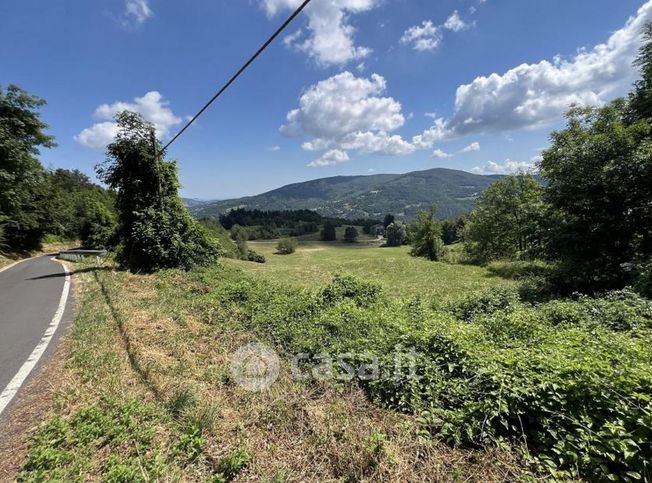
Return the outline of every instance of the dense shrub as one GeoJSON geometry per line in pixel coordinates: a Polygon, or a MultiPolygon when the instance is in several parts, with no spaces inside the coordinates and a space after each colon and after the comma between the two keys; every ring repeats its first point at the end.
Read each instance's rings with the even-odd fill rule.
{"type": "Polygon", "coordinates": [[[266,263],[266,259],[264,255],[260,254],[257,253],[252,250],[248,250],[246,260],[257,263],[266,263]]]}
{"type": "Polygon", "coordinates": [[[488,290],[478,294],[471,294],[449,305],[448,310],[457,318],[464,321],[471,321],[478,315],[491,315],[499,311],[504,311],[513,309],[519,302],[519,296],[516,289],[504,288],[497,288],[488,290]]]}
{"type": "Polygon", "coordinates": [[[347,276],[337,275],[334,279],[322,292],[322,298],[326,303],[331,304],[347,299],[351,299],[355,301],[358,306],[368,306],[377,300],[381,290],[379,285],[364,281],[354,276],[347,276]]]}
{"type": "Polygon", "coordinates": [[[280,240],[277,245],[276,249],[278,254],[286,255],[291,254],[295,252],[298,245],[298,241],[293,238],[286,238],[280,240]]]}
{"type": "Polygon", "coordinates": [[[287,288],[222,271],[202,271],[193,276],[214,290],[193,294],[193,305],[204,310],[212,321],[217,313],[223,323],[238,323],[294,353],[358,354],[352,358],[360,363],[371,353],[380,359],[380,380],[359,380],[374,400],[389,407],[417,414],[425,431],[452,444],[493,445],[508,442],[523,450],[523,457],[539,470],[561,479],[580,475],[597,480],[616,479],[640,480],[651,477],[647,464],[652,458],[652,372],[648,369],[652,354],[650,302],[630,292],[611,293],[602,299],[583,298],[533,306],[520,303],[515,289],[485,292],[450,305],[446,311],[431,309],[417,299],[405,303],[391,301],[374,285],[353,277],[339,276],[319,293],[287,288]],[[416,355],[416,374],[393,370],[397,356],[416,355]]]}
{"type": "Polygon", "coordinates": [[[442,225],[435,215],[435,209],[430,212],[422,212],[418,213],[416,218],[407,228],[409,242],[412,246],[410,253],[413,256],[426,258],[432,261],[437,261],[442,258],[444,250],[444,244],[442,238],[442,225]]]}

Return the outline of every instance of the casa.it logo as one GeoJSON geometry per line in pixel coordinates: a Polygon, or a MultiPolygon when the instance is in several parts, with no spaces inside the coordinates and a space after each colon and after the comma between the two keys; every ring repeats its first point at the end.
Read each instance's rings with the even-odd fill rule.
{"type": "Polygon", "coordinates": [[[279,375],[280,363],[278,355],[274,350],[263,344],[257,343],[252,343],[240,348],[231,355],[230,366],[232,376],[236,383],[247,391],[258,392],[267,389],[275,382],[279,375]]]}

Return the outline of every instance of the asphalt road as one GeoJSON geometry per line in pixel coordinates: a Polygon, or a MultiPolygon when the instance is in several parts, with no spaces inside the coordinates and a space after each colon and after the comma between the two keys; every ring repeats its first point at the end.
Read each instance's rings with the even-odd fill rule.
{"type": "Polygon", "coordinates": [[[10,268],[0,272],[0,415],[9,404],[15,393],[33,373],[33,368],[45,363],[53,351],[59,336],[71,318],[71,299],[65,270],[61,264],[52,260],[48,255],[23,261],[10,268]],[[67,299],[62,296],[65,292],[67,299]]]}

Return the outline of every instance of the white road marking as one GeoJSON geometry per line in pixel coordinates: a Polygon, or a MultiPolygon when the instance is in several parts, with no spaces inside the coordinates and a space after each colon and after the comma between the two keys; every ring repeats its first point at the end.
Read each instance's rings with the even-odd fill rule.
{"type": "MultiPolygon", "coordinates": [[[[0,416],[19,390],[44,353],[52,339],[62,319],[65,310],[70,288],[70,273],[62,263],[65,273],[65,279],[63,288],[58,307],[54,315],[43,336],[33,351],[14,377],[0,394],[0,416]]],[[[52,261],[56,261],[53,257],[52,261]]]]}

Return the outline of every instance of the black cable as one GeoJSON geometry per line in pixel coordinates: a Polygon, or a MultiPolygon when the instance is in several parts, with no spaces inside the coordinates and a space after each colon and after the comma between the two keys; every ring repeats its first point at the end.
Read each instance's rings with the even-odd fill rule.
{"type": "Polygon", "coordinates": [[[202,108],[163,148],[163,152],[179,137],[184,133],[186,129],[192,125],[197,118],[236,80],[256,59],[282,32],[305,8],[312,0],[305,0],[275,32],[257,51],[229,80],[202,108]]]}

